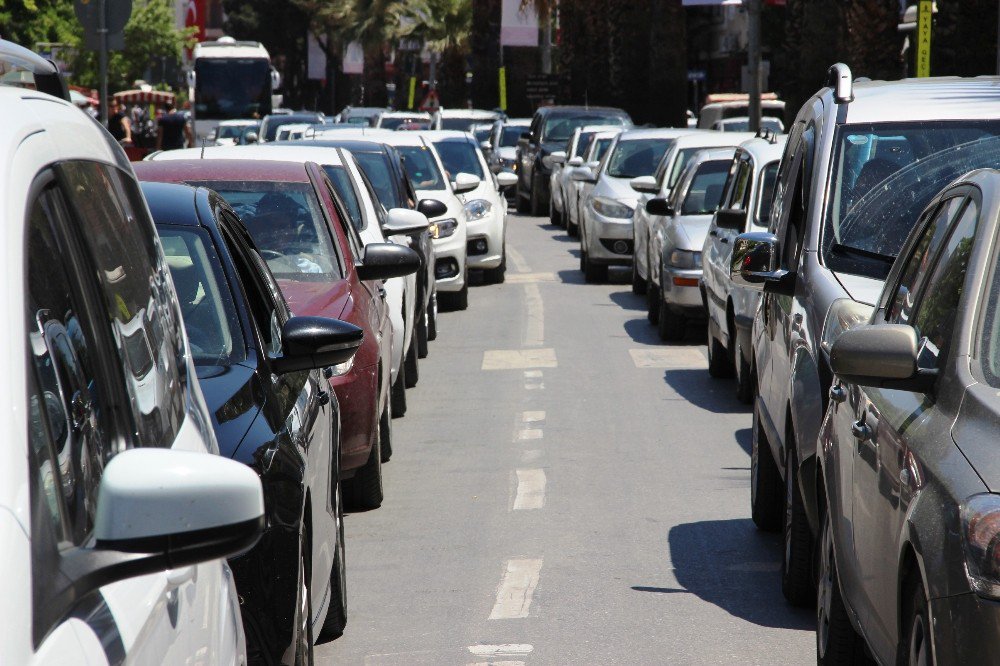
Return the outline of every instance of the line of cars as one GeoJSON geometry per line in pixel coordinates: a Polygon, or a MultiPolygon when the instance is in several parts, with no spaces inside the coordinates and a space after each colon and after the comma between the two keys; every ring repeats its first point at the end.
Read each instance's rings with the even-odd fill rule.
{"type": "MultiPolygon", "coordinates": [[[[634,207],[633,291],[647,294],[650,317],[664,340],[680,340],[690,322],[707,322],[709,375],[735,378],[737,398],[753,405],[750,498],[752,520],[761,530],[782,533],[781,590],[790,603],[815,609],[818,664],[894,663],[911,664],[993,663],[999,640],[1000,591],[1000,484],[993,444],[1000,404],[997,221],[1000,217],[1000,104],[994,77],[855,82],[847,66],[832,66],[827,84],[802,106],[785,137],[766,130],[751,138],[732,133],[696,131],[675,138],[654,171],[630,181],[642,196],[634,207]]],[[[606,178],[615,148],[595,167],[573,166],[606,178]]],[[[633,195],[623,195],[615,203],[628,208],[633,195]]],[[[625,129],[616,136],[620,146],[633,131],[625,129]]]]}
{"type": "Polygon", "coordinates": [[[28,575],[8,577],[0,613],[8,622],[0,662],[74,661],[99,662],[312,663],[313,645],[340,637],[347,623],[345,509],[375,509],[384,501],[382,466],[393,454],[392,421],[406,412],[406,391],[418,382],[419,366],[439,328],[437,304],[466,308],[470,271],[479,270],[488,283],[504,281],[506,202],[500,190],[514,178],[492,174],[476,141],[464,132],[337,134],[308,140],[161,152],[133,165],[106,131],[66,100],[65,85],[51,63],[8,42],[0,42],[0,58],[34,77],[34,89],[0,88],[0,104],[7,111],[0,141],[8,158],[0,170],[1,197],[12,276],[5,293],[10,310],[24,312],[24,327],[7,329],[7,410],[1,413],[11,441],[0,500],[6,566],[28,575]]]}

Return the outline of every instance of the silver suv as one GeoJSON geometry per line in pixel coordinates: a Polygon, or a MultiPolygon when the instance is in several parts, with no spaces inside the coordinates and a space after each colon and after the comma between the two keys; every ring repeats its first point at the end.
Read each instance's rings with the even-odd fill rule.
{"type": "Polygon", "coordinates": [[[1000,101],[996,78],[907,80],[891,82],[853,82],[848,66],[836,65],[830,69],[830,82],[802,107],[791,129],[780,167],[768,232],[740,234],[733,248],[732,276],[736,282],[765,292],[753,325],[752,340],[758,390],[754,405],[751,481],[752,517],[760,529],[783,529],[785,545],[781,579],[784,596],[795,605],[814,604],[813,545],[818,528],[817,439],[831,383],[829,349],[840,333],[868,319],[895,258],[924,207],[946,184],[972,169],[1000,164],[1000,101]]]}

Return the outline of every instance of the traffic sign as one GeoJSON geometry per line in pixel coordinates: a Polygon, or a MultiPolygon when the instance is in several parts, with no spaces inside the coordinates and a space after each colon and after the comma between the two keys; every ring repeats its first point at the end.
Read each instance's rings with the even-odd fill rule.
{"type": "Polygon", "coordinates": [[[916,77],[930,77],[931,38],[933,10],[933,0],[920,0],[918,7],[916,77]]]}
{"type": "Polygon", "coordinates": [[[526,96],[530,99],[541,100],[548,99],[555,100],[558,92],[560,79],[558,75],[535,74],[527,76],[525,88],[526,96]]]}
{"type": "Polygon", "coordinates": [[[100,48],[100,35],[101,25],[100,6],[104,3],[106,16],[105,23],[108,40],[108,50],[120,50],[124,48],[124,29],[132,14],[132,0],[74,0],[74,10],[77,17],[84,29],[85,45],[88,49],[96,50],[100,48]]]}

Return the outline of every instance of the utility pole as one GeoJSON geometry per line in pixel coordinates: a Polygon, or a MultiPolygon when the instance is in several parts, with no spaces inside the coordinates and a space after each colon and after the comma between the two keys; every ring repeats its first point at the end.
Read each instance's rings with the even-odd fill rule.
{"type": "Polygon", "coordinates": [[[749,97],[748,111],[750,131],[756,132],[760,129],[761,115],[761,19],[761,0],[745,0],[747,9],[748,27],[748,51],[749,97]]]}
{"type": "Polygon", "coordinates": [[[1000,74],[1000,0],[998,0],[998,18],[997,41],[997,73],[1000,74]]]}
{"type": "Polygon", "coordinates": [[[544,15],[539,14],[539,18],[543,23],[542,31],[541,56],[541,65],[542,73],[547,75],[552,73],[551,45],[552,43],[552,2],[548,2],[544,15]]]}
{"type": "Polygon", "coordinates": [[[107,104],[108,94],[108,27],[107,0],[99,0],[98,8],[99,16],[98,32],[99,38],[99,71],[100,117],[103,125],[108,126],[108,108],[107,104]]]}

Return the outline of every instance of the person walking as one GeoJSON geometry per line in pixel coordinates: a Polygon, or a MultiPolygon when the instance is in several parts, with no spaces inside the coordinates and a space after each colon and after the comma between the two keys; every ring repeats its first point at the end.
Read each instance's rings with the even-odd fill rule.
{"type": "Polygon", "coordinates": [[[185,143],[190,146],[194,146],[194,138],[191,124],[186,115],[176,109],[176,105],[172,104],[164,115],[158,120],[157,150],[169,150],[185,148],[185,143]]]}
{"type": "Polygon", "coordinates": [[[108,129],[117,142],[123,145],[131,145],[133,141],[131,123],[129,116],[122,108],[117,99],[113,98],[108,100],[109,115],[108,124],[108,129]]]}

